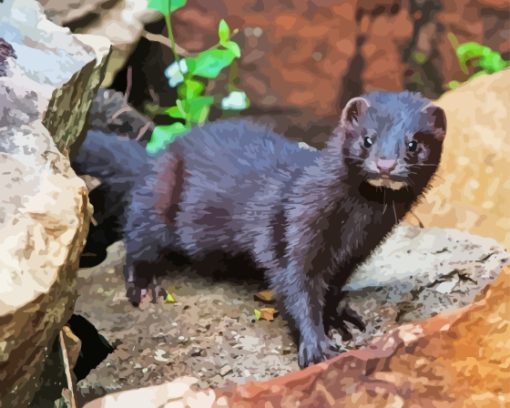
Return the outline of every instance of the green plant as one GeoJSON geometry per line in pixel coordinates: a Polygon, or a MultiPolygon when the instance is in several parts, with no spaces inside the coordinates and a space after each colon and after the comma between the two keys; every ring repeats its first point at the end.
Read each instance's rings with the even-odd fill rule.
{"type": "MultiPolygon", "coordinates": [[[[157,152],[196,125],[201,125],[207,121],[211,106],[221,98],[205,94],[205,80],[217,78],[223,69],[228,67],[235,68],[235,60],[241,57],[241,51],[239,45],[231,37],[237,33],[237,29],[232,32],[225,19],[220,21],[218,27],[218,43],[208,49],[191,56],[185,56],[179,55],[174,37],[171,18],[173,12],[185,6],[188,0],[149,0],[149,8],[157,10],[164,15],[168,33],[168,40],[174,56],[174,62],[164,71],[171,87],[177,87],[177,99],[175,105],[164,109],[164,112],[177,121],[171,125],[157,126],[154,130],[147,147],[149,153],[157,152]]],[[[220,107],[224,110],[242,110],[248,107],[249,103],[247,96],[243,91],[236,89],[233,83],[233,75],[230,74],[228,88],[229,94],[221,99],[220,107]]]]}
{"type": "MultiPolygon", "coordinates": [[[[480,44],[476,42],[469,42],[458,44],[455,36],[450,33],[448,37],[454,48],[460,66],[463,72],[469,75],[468,80],[484,75],[491,74],[502,70],[506,68],[510,65],[510,61],[504,60],[499,52],[493,50],[489,47],[480,44]]],[[[448,83],[448,88],[453,89],[459,86],[461,82],[453,80],[448,83]]]]}

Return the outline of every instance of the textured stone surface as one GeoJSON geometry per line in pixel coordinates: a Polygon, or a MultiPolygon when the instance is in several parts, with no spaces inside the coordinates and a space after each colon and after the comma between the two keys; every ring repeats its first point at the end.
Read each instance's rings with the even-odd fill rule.
{"type": "Polygon", "coordinates": [[[185,376],[168,383],[141,389],[112,394],[98,400],[93,401],[85,405],[86,408],[106,408],[136,406],[174,408],[205,408],[212,407],[215,402],[216,398],[214,391],[210,389],[201,390],[198,385],[199,380],[193,377],[185,376]]]}
{"type": "Polygon", "coordinates": [[[345,288],[349,294],[348,301],[350,306],[363,316],[368,328],[365,332],[354,331],[353,340],[342,341],[337,337],[337,342],[347,348],[364,346],[375,336],[385,333],[390,329],[400,324],[430,317],[440,312],[457,309],[472,303],[477,293],[496,277],[501,267],[510,262],[510,254],[494,240],[453,230],[436,228],[424,229],[401,225],[374,254],[366,264],[362,265],[349,281],[345,288]]]}
{"type": "Polygon", "coordinates": [[[510,249],[510,215],[508,209],[510,198],[510,128],[509,124],[510,110],[510,69],[502,72],[474,80],[454,91],[445,94],[436,102],[446,110],[448,121],[448,130],[444,146],[444,154],[439,172],[434,182],[434,188],[429,192],[421,205],[414,211],[426,226],[452,227],[495,238],[510,249]]]}
{"type": "Polygon", "coordinates": [[[129,400],[148,407],[188,407],[192,408],[225,407],[325,407],[428,407],[432,406],[451,407],[504,407],[510,405],[510,302],[508,296],[510,288],[510,268],[506,267],[493,284],[479,295],[476,302],[453,312],[443,313],[424,321],[404,325],[371,342],[368,347],[342,354],[334,359],[282,377],[265,382],[255,382],[214,390],[199,387],[197,379],[187,377],[177,379],[170,383],[113,394],[86,404],[84,408],[111,408],[127,406],[129,400]]]}
{"type": "Polygon", "coordinates": [[[7,0],[0,4],[0,36],[15,52],[4,61],[5,75],[0,78],[0,232],[2,239],[0,250],[0,407],[23,407],[30,401],[40,382],[40,374],[49,349],[60,329],[69,317],[76,298],[75,279],[79,256],[88,227],[90,212],[85,185],[73,172],[63,152],[78,136],[83,125],[92,94],[99,83],[102,69],[109,51],[109,44],[100,38],[82,37],[89,45],[71,36],[68,29],[62,29],[46,20],[40,6],[33,0],[7,0]]]}
{"type": "Polygon", "coordinates": [[[510,287],[510,269],[506,268],[492,286],[481,295],[476,303],[454,312],[442,314],[428,320],[402,326],[373,342],[369,347],[344,354],[331,361],[317,365],[306,370],[264,383],[253,383],[218,392],[217,396],[226,396],[231,407],[264,407],[270,401],[273,406],[292,407],[298,400],[300,407],[390,406],[501,407],[510,405],[510,305],[508,294],[510,287]]]}
{"type": "Polygon", "coordinates": [[[109,39],[113,45],[112,54],[108,62],[106,73],[103,82],[103,86],[109,86],[118,70],[124,65],[143,34],[144,24],[158,19],[162,16],[153,10],[147,10],[147,0],[102,0],[86,1],[68,0],[64,1],[58,0],[40,0],[48,17],[63,24],[71,26],[76,33],[100,35],[109,39]]]}
{"type": "Polygon", "coordinates": [[[81,19],[86,19],[87,17],[96,16],[101,12],[102,8],[112,4],[112,0],[91,0],[87,1],[75,0],[37,0],[43,7],[48,18],[56,23],[60,25],[67,25],[81,19]]]}
{"type": "Polygon", "coordinates": [[[69,29],[56,26],[46,19],[40,7],[34,0],[6,0],[0,6],[0,36],[14,47],[17,63],[11,67],[11,77],[18,81],[18,87],[38,94],[38,98],[34,98],[38,110],[42,115],[42,121],[51,133],[59,149],[64,153],[79,135],[72,129],[82,129],[92,98],[99,84],[110,49],[108,41],[103,38],[95,36],[71,36],[69,29]],[[57,109],[63,106],[67,109],[57,109]]]}

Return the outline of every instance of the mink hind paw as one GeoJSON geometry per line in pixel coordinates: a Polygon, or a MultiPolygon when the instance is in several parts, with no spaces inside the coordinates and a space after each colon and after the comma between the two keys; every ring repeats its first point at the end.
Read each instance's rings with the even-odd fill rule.
{"type": "Polygon", "coordinates": [[[340,350],[337,345],[328,338],[326,336],[324,339],[316,341],[300,341],[298,355],[298,364],[300,368],[304,368],[310,365],[324,361],[339,354],[340,350]]]}
{"type": "Polygon", "coordinates": [[[346,305],[342,308],[340,313],[328,316],[325,320],[326,332],[333,328],[337,329],[343,340],[347,341],[352,339],[352,335],[346,323],[350,323],[361,331],[366,331],[366,326],[361,316],[349,306],[346,305]]]}

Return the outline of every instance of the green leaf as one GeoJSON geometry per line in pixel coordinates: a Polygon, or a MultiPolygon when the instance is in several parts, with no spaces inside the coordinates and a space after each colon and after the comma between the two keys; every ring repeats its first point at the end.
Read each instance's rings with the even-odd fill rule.
{"type": "Polygon", "coordinates": [[[200,95],[204,89],[206,87],[205,86],[202,82],[191,79],[189,79],[185,81],[185,98],[187,99],[191,99],[200,95]]]}
{"type": "Polygon", "coordinates": [[[453,81],[449,81],[448,84],[449,89],[454,89],[460,86],[461,84],[460,82],[456,80],[451,80],[453,81]]]}
{"type": "Polygon", "coordinates": [[[175,297],[170,293],[167,293],[167,294],[164,300],[166,304],[167,303],[175,303],[176,301],[175,297]]]}
{"type": "Polygon", "coordinates": [[[468,42],[460,45],[456,48],[456,54],[458,58],[461,67],[464,73],[468,73],[467,64],[468,61],[474,58],[480,58],[486,52],[488,48],[478,43],[474,42],[468,42]]]}
{"type": "Polygon", "coordinates": [[[416,63],[420,65],[422,65],[426,62],[428,58],[426,54],[420,51],[414,51],[411,55],[412,60],[416,63]]]}
{"type": "Polygon", "coordinates": [[[179,110],[181,115],[185,118],[189,117],[188,116],[188,110],[184,103],[185,103],[185,100],[177,99],[176,102],[176,104],[179,110]]]}
{"type": "Polygon", "coordinates": [[[489,73],[493,73],[498,72],[502,70],[508,66],[508,62],[503,59],[500,53],[495,51],[491,51],[484,55],[480,58],[479,65],[481,68],[489,73]]]}
{"type": "Polygon", "coordinates": [[[221,71],[221,70],[230,65],[235,57],[235,55],[229,50],[210,49],[202,52],[195,57],[186,58],[187,63],[189,61],[192,63],[188,64],[189,72],[194,75],[212,79],[217,77],[221,71]]]}
{"type": "Polygon", "coordinates": [[[188,67],[188,72],[194,73],[193,72],[196,67],[196,58],[194,57],[187,57],[185,58],[187,69],[188,67]]]}
{"type": "Polygon", "coordinates": [[[211,96],[199,96],[192,99],[180,101],[180,105],[186,113],[186,118],[193,123],[201,124],[205,122],[208,116],[210,107],[214,102],[214,98],[211,96]]]}
{"type": "Polygon", "coordinates": [[[261,311],[258,309],[254,309],[255,319],[255,320],[259,321],[257,320],[260,320],[261,316],[261,311]]]}
{"type": "Polygon", "coordinates": [[[239,58],[241,55],[241,50],[239,46],[236,42],[232,41],[229,41],[224,44],[222,44],[224,47],[233,53],[235,57],[239,58]]]}
{"type": "Polygon", "coordinates": [[[165,111],[170,117],[178,119],[185,119],[185,118],[178,107],[177,106],[173,106],[171,107],[166,109],[165,111]]]}
{"type": "Polygon", "coordinates": [[[224,19],[222,19],[219,24],[218,29],[219,42],[223,45],[229,41],[230,37],[230,29],[227,23],[224,19]]]}
{"type": "Polygon", "coordinates": [[[151,140],[149,142],[146,147],[147,153],[154,154],[162,150],[169,144],[173,142],[176,138],[184,133],[188,130],[183,124],[178,122],[170,125],[160,126],[155,127],[151,136],[151,140]]]}
{"type": "Polygon", "coordinates": [[[153,9],[158,11],[164,15],[169,16],[173,12],[185,6],[188,0],[149,0],[148,7],[149,9],[153,9]]]}

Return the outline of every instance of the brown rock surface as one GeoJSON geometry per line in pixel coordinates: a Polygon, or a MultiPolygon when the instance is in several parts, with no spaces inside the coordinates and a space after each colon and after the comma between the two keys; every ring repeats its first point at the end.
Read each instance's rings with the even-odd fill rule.
{"type": "MultiPolygon", "coordinates": [[[[305,2],[295,0],[286,2],[250,1],[229,2],[214,0],[206,4],[193,0],[175,14],[175,30],[178,43],[187,50],[196,51],[211,45],[216,41],[216,27],[219,19],[224,17],[234,27],[238,27],[242,30],[238,36],[243,52],[239,73],[239,86],[247,92],[256,108],[257,113],[271,111],[293,117],[284,125],[307,128],[314,122],[326,121],[330,125],[335,123],[341,104],[348,99],[361,91],[381,87],[394,90],[401,89],[404,84],[403,68],[400,62],[400,50],[411,37],[413,30],[409,14],[404,7],[392,7],[390,1],[366,2],[359,4],[355,1],[339,2],[332,0],[305,2]],[[304,118],[299,112],[307,113],[304,118]]],[[[223,87],[220,81],[216,86],[223,87]]]]}
{"type": "MultiPolygon", "coordinates": [[[[217,22],[224,17],[232,27],[241,28],[236,38],[240,41],[243,55],[239,65],[239,86],[246,90],[252,102],[250,114],[274,125],[277,130],[293,137],[306,136],[308,141],[323,142],[336,123],[339,110],[348,98],[373,89],[397,90],[406,89],[421,90],[431,97],[437,97],[445,90],[450,80],[464,80],[467,76],[460,69],[449,35],[453,33],[459,42],[476,41],[500,51],[507,57],[510,53],[508,3],[500,0],[421,1],[413,0],[351,0],[340,2],[334,0],[288,1],[242,0],[236,1],[214,0],[204,1],[192,0],[174,14],[174,28],[178,45],[192,53],[217,43],[217,22]]],[[[144,35],[144,25],[164,40],[163,24],[146,25],[158,19],[158,14],[146,10],[146,0],[96,0],[80,3],[75,0],[40,0],[49,15],[69,25],[77,32],[105,35],[114,45],[103,85],[111,85],[115,75],[120,72],[123,78],[115,86],[120,88],[126,72],[121,69],[127,64],[134,68],[131,102],[140,107],[146,99],[156,103],[169,104],[174,95],[164,82],[163,68],[171,62],[169,49],[157,42],[139,41],[144,35]]],[[[223,93],[227,73],[211,85],[213,92],[223,93]]]]}
{"type": "Polygon", "coordinates": [[[438,175],[434,182],[434,186],[423,201],[414,211],[426,226],[452,227],[495,238],[507,248],[510,248],[510,214],[508,210],[510,199],[510,124],[510,69],[499,73],[476,79],[451,92],[445,94],[436,102],[445,109],[448,120],[448,130],[444,146],[444,154],[438,175]]]}
{"type": "Polygon", "coordinates": [[[369,347],[345,354],[329,362],[265,383],[250,383],[231,390],[216,391],[218,396],[226,396],[231,407],[258,407],[273,406],[290,407],[298,401],[301,407],[322,407],[369,406],[384,406],[501,407],[510,405],[510,302],[508,295],[510,288],[510,268],[505,268],[497,279],[476,303],[454,312],[443,314],[422,322],[402,326],[372,343],[369,347]]]}
{"type": "Polygon", "coordinates": [[[42,380],[41,372],[56,335],[70,316],[76,297],[75,280],[79,257],[88,228],[90,212],[85,185],[73,172],[65,155],[68,146],[76,140],[83,126],[92,93],[97,89],[110,46],[104,39],[82,36],[79,41],[70,32],[47,21],[38,4],[31,0],[6,0],[0,4],[0,35],[13,51],[1,56],[4,73],[0,78],[0,208],[0,393],[0,407],[22,407],[28,404],[42,380]]]}
{"type": "MultiPolygon", "coordinates": [[[[426,1],[370,1],[352,0],[341,2],[327,0],[306,2],[294,0],[284,2],[211,0],[206,3],[195,0],[190,0],[186,7],[176,12],[174,19],[177,42],[186,50],[197,51],[216,43],[216,27],[220,18],[225,18],[234,27],[239,27],[242,32],[238,35],[243,53],[239,71],[239,86],[247,91],[254,105],[253,113],[259,115],[263,112],[280,115],[278,126],[288,134],[295,133],[293,127],[307,131],[311,125],[325,127],[325,134],[336,122],[339,109],[348,98],[373,89],[398,90],[405,88],[424,91],[430,98],[442,94],[449,80],[466,78],[459,66],[448,34],[453,33],[459,42],[477,41],[503,52],[510,52],[510,42],[504,33],[508,31],[508,15],[499,2],[462,0],[454,2],[426,1]]],[[[224,87],[221,79],[216,85],[219,93],[224,87]]]]}

